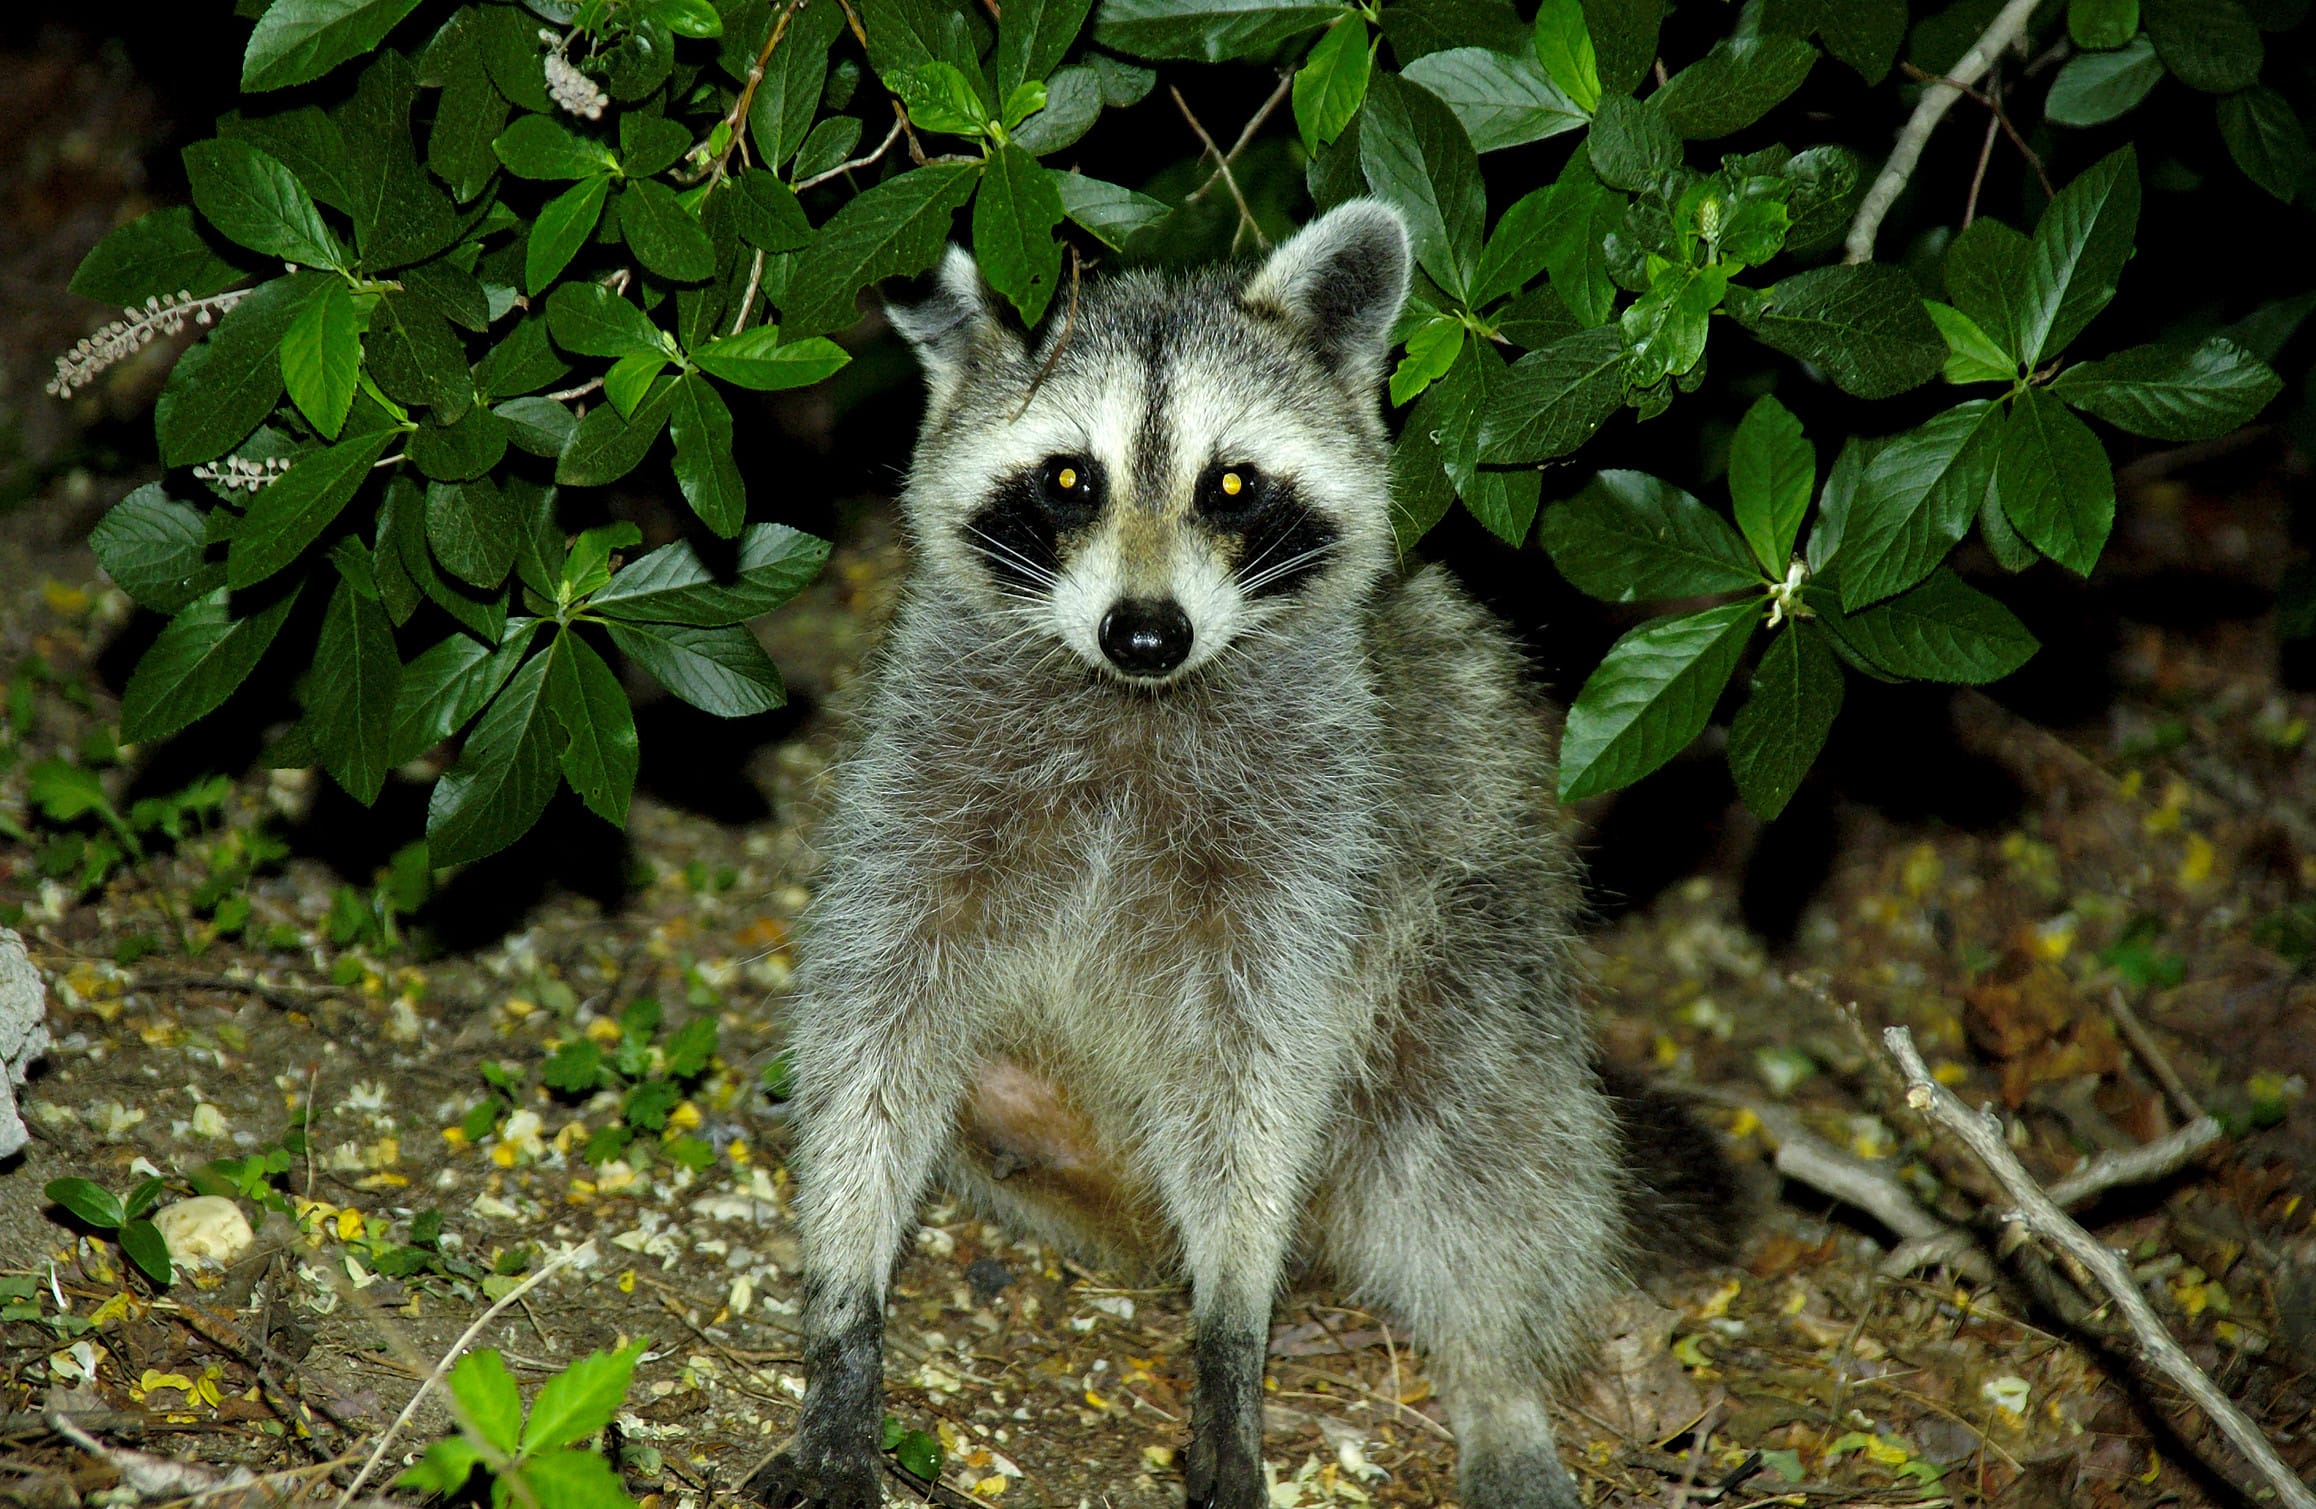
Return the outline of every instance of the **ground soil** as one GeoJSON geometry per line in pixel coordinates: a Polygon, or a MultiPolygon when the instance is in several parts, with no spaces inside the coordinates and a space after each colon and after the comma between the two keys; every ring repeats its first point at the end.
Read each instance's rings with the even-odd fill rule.
{"type": "MultiPolygon", "coordinates": [[[[473,1334],[529,1385],[591,1350],[650,1340],[615,1438],[632,1492],[667,1506],[724,1503],[793,1425],[799,1390],[796,1253],[781,1110],[761,1082],[779,1047],[794,924],[811,891],[810,818],[837,740],[827,713],[869,640],[899,557],[884,506],[850,505],[829,573],[763,629],[804,709],[747,742],[680,745],[657,758],[622,845],[563,807],[516,864],[454,878],[392,938],[333,925],[333,906],[369,905],[391,837],[415,834],[424,772],[402,776],[374,820],[310,776],[257,769],[246,735],[220,816],[90,890],[42,869],[55,829],[26,806],[30,766],[88,752],[151,625],[103,577],[82,541],[100,510],[139,480],[134,440],[168,354],[158,350],[68,406],[41,394],[47,359],[105,316],[61,291],[81,250],[143,205],[141,156],[160,127],[122,60],[58,38],[0,61],[0,268],[0,679],[16,691],[0,751],[0,814],[32,841],[0,840],[0,898],[49,985],[56,1045],[24,1091],[34,1142],[0,1170],[0,1274],[38,1280],[0,1329],[0,1501],[71,1505],[120,1475],[41,1423],[53,1401],[95,1411],[107,1444],[339,1490],[374,1450],[394,1469],[450,1427],[438,1393],[385,1434],[426,1375],[517,1272],[555,1271],[473,1334]],[[40,1193],[66,1175],[115,1188],[276,1147],[294,1115],[310,1115],[306,1145],[274,1181],[259,1263],[154,1289],[40,1193]],[[583,1156],[620,1098],[549,1095],[538,1071],[559,1043],[615,1040],[621,1010],[649,995],[670,1024],[712,1013],[719,1051],[659,1134],[609,1163],[583,1156]],[[292,852],[246,886],[253,915],[239,937],[216,938],[191,895],[234,833],[283,836],[292,852]],[[437,1211],[442,1261],[393,1279],[369,1266],[437,1211]],[[468,1136],[488,1064],[512,1071],[515,1115],[468,1136]]],[[[1711,749],[1619,802],[1585,808],[1603,905],[1584,952],[1608,1056],[1693,1096],[1752,1192],[1739,1261],[1677,1276],[1609,1318],[1603,1360],[1560,1410],[1562,1449],[1595,1504],[2237,1504],[2241,1466],[2173,1387],[2139,1373],[2114,1315],[2037,1251],[1891,1272],[1892,1230],[1775,1162],[1807,1134],[1995,1253],[2001,1202],[1985,1172],[1906,1109],[1875,1043],[1884,1025],[1910,1026],[1942,1081],[2001,1112],[2021,1161],[2044,1181],[2214,1111],[2230,1135],[2170,1176],[2110,1193],[2085,1213],[2193,1355],[2307,1473],[2316,1462],[2316,1030],[2312,696],[2290,684],[2267,612],[2303,463],[2258,438],[2231,456],[2156,458],[2132,473],[2101,596],[2058,599],[2049,668],[2000,694],[1868,699],[1796,815],[1766,831],[1734,809],[1711,749]]],[[[887,1408],[945,1445],[940,1500],[1038,1508],[1178,1504],[1188,1376],[1184,1291],[1122,1287],[936,1201],[898,1271],[887,1408]]],[[[1452,1452],[1418,1354],[1339,1293],[1305,1279],[1280,1299],[1267,1381],[1275,1505],[1453,1503],[1452,1452]]],[[[172,791],[199,768],[184,750],[133,750],[107,771],[118,795],[172,791]]]]}

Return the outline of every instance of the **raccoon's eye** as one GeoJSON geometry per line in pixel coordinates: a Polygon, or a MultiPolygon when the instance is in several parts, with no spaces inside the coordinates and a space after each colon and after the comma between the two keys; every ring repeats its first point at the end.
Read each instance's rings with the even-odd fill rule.
{"type": "Polygon", "coordinates": [[[1064,522],[1090,519],[1099,507],[1099,474],[1093,463],[1082,457],[1062,456],[1048,459],[1043,468],[1043,494],[1047,509],[1064,522]]]}
{"type": "Polygon", "coordinates": [[[1258,507],[1264,492],[1263,480],[1256,468],[1241,464],[1217,464],[1208,468],[1199,485],[1197,505],[1201,513],[1211,516],[1227,518],[1246,515],[1258,507]]]}

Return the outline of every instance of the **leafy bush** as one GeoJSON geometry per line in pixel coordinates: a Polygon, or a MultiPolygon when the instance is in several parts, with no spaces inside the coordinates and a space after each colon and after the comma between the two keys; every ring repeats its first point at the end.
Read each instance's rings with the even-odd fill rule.
{"type": "Polygon", "coordinates": [[[397,765],[464,734],[426,821],[434,864],[486,855],[527,830],[562,781],[609,822],[623,821],[637,769],[636,725],[605,645],[688,702],[725,717],[777,707],[783,684],[744,624],[794,595],[827,553],[734,464],[731,391],[800,388],[838,372],[863,287],[928,268],[955,234],[1025,323],[1052,317],[1088,260],[1186,259],[1278,235],[1308,209],[1375,192],[1407,212],[1421,269],[1389,395],[1404,411],[1394,467],[1400,538],[1411,546],[1456,505],[1515,547],[1535,532],[1570,583],[1605,600],[1683,605],[1624,634],[1573,702],[1560,782],[1564,797],[1630,784],[1700,732],[1758,638],[1764,641],[1728,740],[1740,792],[1764,816],[1780,810],[1824,743],[1848,675],[1977,682],[2008,674],[2036,649],[2020,620],[1945,564],[1969,535],[1999,567],[2091,571],[2112,528],[2116,496],[2102,427],[2174,442],[2214,436],[2249,421],[2281,388],[2271,357],[2306,304],[2221,330],[2175,287],[2129,290],[2161,305],[2163,339],[2117,347],[2093,321],[2122,287],[2138,233],[2142,168],[2127,143],[2058,186],[2028,230],[1976,212],[1984,153],[1957,233],[1869,159],[1938,76],[2025,32],[2002,125],[2057,58],[2035,137],[2124,118],[2168,75],[2215,98],[2217,128],[2255,193],[2306,197],[2310,153],[2261,34],[2304,24],[2295,0],[2110,0],[1908,8],[1904,0],[1775,0],[1668,15],[1660,1],[1346,0],[870,0],[245,0],[244,106],[183,154],[193,202],[124,225],[89,254],[73,287],[129,312],[59,364],[59,392],[188,321],[208,330],[176,363],[155,413],[161,459],[206,496],[138,489],[103,520],[93,543],[114,579],[168,622],[126,687],[122,737],[154,740],[216,712],[267,654],[311,661],[278,762],[317,764],[366,804],[397,765]],[[1732,415],[1728,519],[1672,482],[1611,469],[1543,508],[1548,473],[1626,408],[1648,421],[1697,392],[1732,415]],[[1169,89],[1205,153],[1147,174],[1138,132],[1098,124],[1153,95],[1153,63],[1276,65],[1175,71],[1252,118],[1227,153],[1169,89]],[[664,452],[696,535],[629,558],[642,536],[626,523],[567,531],[560,491],[615,484],[664,452]],[[1905,263],[1865,259],[1894,201],[1910,233],[1905,263]],[[1791,411],[1807,402],[1846,425],[1813,444],[1791,411]],[[1927,408],[1906,395],[1938,379],[1973,391],[1927,408]]]}

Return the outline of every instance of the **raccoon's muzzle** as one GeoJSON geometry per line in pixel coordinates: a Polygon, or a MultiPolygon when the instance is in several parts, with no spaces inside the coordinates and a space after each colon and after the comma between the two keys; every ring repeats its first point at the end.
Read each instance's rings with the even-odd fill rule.
{"type": "Polygon", "coordinates": [[[1106,613],[1099,627],[1098,642],[1105,656],[1126,674],[1153,678],[1169,674],[1187,658],[1193,642],[1193,626],[1185,610],[1172,599],[1123,598],[1106,613]]]}

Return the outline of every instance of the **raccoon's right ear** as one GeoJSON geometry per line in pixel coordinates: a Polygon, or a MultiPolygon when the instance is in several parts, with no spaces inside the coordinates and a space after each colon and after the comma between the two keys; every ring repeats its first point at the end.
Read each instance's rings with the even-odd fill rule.
{"type": "Polygon", "coordinates": [[[993,364],[1023,353],[1022,342],[1001,320],[974,258],[962,248],[951,244],[935,272],[921,286],[925,296],[913,302],[886,305],[887,320],[915,349],[924,367],[934,410],[948,405],[971,366],[993,364]]]}
{"type": "Polygon", "coordinates": [[[1400,211],[1382,200],[1362,197],[1337,206],[1278,247],[1245,287],[1243,302],[1256,313],[1286,318],[1317,346],[1330,365],[1356,386],[1367,388],[1380,382],[1390,354],[1391,334],[1409,290],[1411,258],[1409,234],[1400,211]]]}

